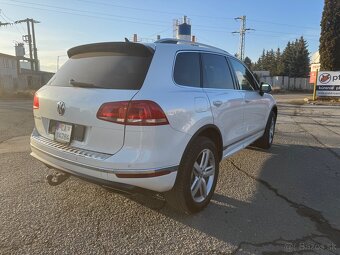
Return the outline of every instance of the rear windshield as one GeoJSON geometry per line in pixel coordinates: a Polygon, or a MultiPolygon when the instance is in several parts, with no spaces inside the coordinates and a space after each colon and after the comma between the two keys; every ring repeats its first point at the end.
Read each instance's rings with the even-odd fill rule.
{"type": "Polygon", "coordinates": [[[111,89],[116,89],[139,90],[143,84],[151,62],[152,56],[133,56],[124,54],[109,52],[93,52],[91,53],[85,53],[74,55],[62,66],[49,82],[48,85],[57,86],[70,86],[70,80],[73,80],[79,83],[85,83],[94,85],[96,87],[111,89]]]}

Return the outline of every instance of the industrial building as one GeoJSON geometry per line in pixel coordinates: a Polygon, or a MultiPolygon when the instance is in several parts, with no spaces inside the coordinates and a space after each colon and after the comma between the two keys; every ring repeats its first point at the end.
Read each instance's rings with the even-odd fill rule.
{"type": "Polygon", "coordinates": [[[0,89],[1,87],[5,89],[6,89],[11,87],[18,82],[18,61],[16,57],[14,56],[9,55],[1,53],[0,54],[0,89]]]}
{"type": "Polygon", "coordinates": [[[16,56],[0,53],[0,90],[12,91],[14,90],[37,89],[48,82],[48,80],[52,77],[54,73],[41,71],[37,71],[28,69],[22,67],[27,63],[21,55],[22,54],[18,54],[18,50],[16,46],[16,56]]]}
{"type": "Polygon", "coordinates": [[[39,23],[39,21],[27,18],[27,19],[15,21],[14,23],[2,23],[2,25],[0,21],[0,25],[4,26],[14,24],[23,23],[27,23],[27,34],[23,35],[23,42],[28,43],[29,52],[28,57],[25,57],[25,50],[24,43],[16,43],[15,48],[15,56],[10,55],[6,54],[0,53],[0,90],[12,91],[16,90],[37,89],[48,82],[48,81],[54,74],[49,72],[40,71],[39,61],[37,51],[35,35],[34,24],[39,23]]]}

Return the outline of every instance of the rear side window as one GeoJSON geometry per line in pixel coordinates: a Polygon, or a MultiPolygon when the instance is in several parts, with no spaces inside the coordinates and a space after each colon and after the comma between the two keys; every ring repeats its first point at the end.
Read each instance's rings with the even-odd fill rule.
{"type": "Polygon", "coordinates": [[[71,79],[80,83],[87,83],[92,84],[99,88],[116,89],[139,90],[143,84],[145,78],[153,56],[140,56],[128,55],[124,53],[104,52],[91,52],[89,53],[83,53],[72,56],[58,71],[52,78],[48,84],[54,86],[73,86],[69,84],[71,79]]]}
{"type": "Polygon", "coordinates": [[[177,54],[177,55],[175,63],[174,74],[174,81],[179,85],[181,85],[193,87],[200,87],[200,65],[199,54],[194,52],[185,52],[177,54]]]}
{"type": "Polygon", "coordinates": [[[233,79],[226,59],[224,56],[212,54],[204,53],[202,56],[203,81],[203,87],[207,88],[228,89],[234,89],[233,79]]]}

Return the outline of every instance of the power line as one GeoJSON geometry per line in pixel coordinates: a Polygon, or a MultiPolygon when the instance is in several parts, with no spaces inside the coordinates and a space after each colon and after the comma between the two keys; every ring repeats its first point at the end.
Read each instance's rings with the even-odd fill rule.
{"type": "Polygon", "coordinates": [[[0,10],[0,17],[2,17],[5,22],[2,22],[0,19],[0,27],[3,26],[13,25],[11,24],[13,23],[7,22],[7,20],[2,16],[1,12],[1,8],[0,10]]]}
{"type": "Polygon", "coordinates": [[[265,23],[273,25],[289,27],[303,28],[306,29],[316,29],[315,27],[303,26],[296,25],[292,24],[279,23],[275,22],[262,20],[252,19],[247,19],[254,22],[263,23],[265,23]]]}
{"type": "Polygon", "coordinates": [[[175,12],[160,11],[152,9],[148,9],[133,7],[124,6],[115,4],[102,2],[97,1],[79,0],[75,0],[84,3],[88,3],[96,5],[102,5],[115,7],[127,9],[132,10],[142,11],[146,12],[161,13],[173,15],[183,15],[183,13],[175,12]]]}
{"type": "Polygon", "coordinates": [[[163,27],[165,26],[157,23],[148,23],[140,21],[136,21],[126,20],[116,18],[102,17],[103,16],[85,14],[70,12],[58,10],[42,8],[40,7],[29,6],[11,3],[6,3],[2,2],[3,4],[20,7],[24,8],[40,10],[47,11],[55,13],[60,13],[72,15],[77,16],[87,17],[97,19],[115,21],[121,21],[130,23],[146,25],[153,26],[163,27]]]}
{"type": "MultiPolygon", "coordinates": [[[[76,1],[88,3],[96,5],[102,5],[115,7],[127,9],[132,10],[142,11],[147,12],[151,12],[159,14],[160,13],[172,15],[176,15],[183,16],[184,14],[185,13],[176,12],[172,12],[159,10],[151,9],[139,8],[135,7],[125,6],[109,3],[103,2],[94,1],[84,0],[78,0],[76,1]]],[[[210,16],[195,14],[190,14],[190,16],[203,18],[214,19],[232,20],[235,18],[229,17],[222,17],[210,16]]]]}
{"type": "MultiPolygon", "coordinates": [[[[152,20],[140,19],[133,17],[117,15],[108,14],[108,13],[88,11],[57,6],[37,3],[32,3],[23,1],[13,0],[9,0],[9,1],[23,4],[41,6],[51,8],[55,8],[68,11],[102,15],[110,17],[115,17],[129,19],[151,22],[156,22],[155,25],[159,23],[168,24],[168,22],[164,22],[159,20],[152,20]]],[[[151,9],[147,9],[141,8],[118,5],[110,3],[99,2],[95,1],[83,0],[76,0],[78,1],[86,3],[94,4],[98,5],[98,4],[102,5],[135,10],[139,11],[161,13],[175,15],[183,15],[182,13],[176,12],[170,12],[151,9]]],[[[277,23],[271,21],[267,21],[254,19],[248,19],[256,22],[267,23],[282,26],[287,26],[300,28],[315,29],[314,27],[310,27],[294,25],[291,24],[277,23]]],[[[205,18],[215,19],[230,20],[234,18],[224,17],[210,16],[202,15],[190,14],[190,16],[205,18]]],[[[45,10],[51,11],[53,10],[27,6],[17,5],[13,3],[3,3],[5,4],[24,7],[29,8],[45,10]]],[[[70,14],[84,16],[77,13],[67,13],[70,14]]],[[[210,27],[204,25],[196,24],[194,26],[201,26],[210,27]]],[[[131,21],[122,20],[128,22],[137,23],[131,21]]],[[[65,13],[66,12],[56,11],[57,12],[65,13]]],[[[220,28],[222,27],[214,27],[216,28],[220,28]]],[[[93,16],[96,17],[98,16],[93,16]]]]}
{"type": "Polygon", "coordinates": [[[21,23],[20,26],[17,26],[18,25],[13,23],[15,23],[15,21],[6,15],[4,11],[1,8],[0,10],[0,15],[5,19],[11,23],[14,24],[15,27],[17,28],[17,30],[20,34],[24,34],[26,33],[24,28],[23,27],[21,23]],[[22,32],[20,31],[19,30],[17,27],[21,28],[22,32]]]}
{"type": "MultiPolygon", "coordinates": [[[[157,20],[141,19],[133,17],[119,15],[115,15],[107,13],[102,12],[88,11],[76,9],[69,8],[52,5],[36,3],[32,3],[23,1],[11,0],[11,2],[12,2],[29,5],[46,7],[49,8],[53,8],[67,11],[76,12],[76,13],[69,13],[71,14],[75,14],[78,12],[86,14],[90,14],[96,17],[96,15],[104,16],[108,17],[119,18],[136,20],[136,22],[143,21],[159,23],[169,24],[168,22],[164,22],[157,20]]],[[[29,7],[27,6],[21,6],[24,7],[29,7]]],[[[45,10],[49,10],[51,9],[47,9],[45,10]]],[[[125,21],[127,20],[123,20],[121,21],[125,21]]],[[[60,12],[62,11],[57,11],[60,12]]]]}
{"type": "MultiPolygon", "coordinates": [[[[150,20],[140,19],[132,17],[115,15],[110,14],[101,12],[94,12],[81,10],[71,9],[73,8],[60,7],[51,5],[32,3],[21,1],[14,0],[10,2],[15,2],[24,4],[26,5],[22,5],[13,3],[3,3],[5,4],[27,8],[47,11],[67,14],[87,17],[99,19],[110,20],[115,20],[132,23],[163,27],[165,26],[159,23],[167,24],[169,23],[157,20],[150,20]],[[43,8],[34,6],[35,5],[44,7],[43,8]],[[28,5],[34,5],[32,6],[26,6],[28,5]],[[127,20],[132,19],[134,20],[127,20]]],[[[226,27],[212,26],[208,26],[199,24],[195,24],[194,29],[200,31],[225,32],[226,27]],[[206,28],[214,28],[212,29],[204,29],[206,28]]],[[[137,8],[122,6],[118,7],[125,8],[130,8],[137,9],[143,11],[148,11],[153,12],[157,10],[137,8]]],[[[275,31],[271,31],[261,30],[263,32],[273,33],[277,34],[279,33],[275,31]]],[[[281,32],[278,34],[288,34],[293,35],[294,33],[281,32]]],[[[110,5],[115,6],[113,4],[98,2],[104,5],[110,5]]],[[[82,0],[82,2],[94,3],[94,2],[86,0],[82,0]]],[[[300,36],[301,34],[296,33],[297,36],[300,36]]],[[[260,22],[265,22],[264,20],[260,22]]]]}
{"type": "MultiPolygon", "coordinates": [[[[15,23],[15,21],[6,15],[3,10],[0,9],[1,12],[3,16],[9,20],[13,23],[15,23]]],[[[25,34],[26,33],[25,30],[24,26],[21,24],[20,24],[19,28],[21,28],[22,33],[25,34]]],[[[13,25],[18,26],[16,24],[13,25]]]]}
{"type": "MultiPolygon", "coordinates": [[[[94,1],[88,0],[76,0],[83,3],[88,3],[96,5],[101,5],[110,6],[127,9],[141,11],[157,13],[157,14],[161,13],[175,15],[183,15],[183,13],[175,12],[171,12],[152,9],[148,9],[133,7],[119,5],[105,2],[94,1]]],[[[280,26],[287,26],[300,28],[311,29],[315,29],[315,27],[302,26],[290,24],[272,22],[272,21],[259,20],[255,19],[247,19],[256,22],[263,23],[272,24],[280,26]]],[[[235,19],[231,17],[211,16],[194,14],[190,14],[187,16],[198,17],[207,18],[211,19],[228,20],[233,20],[235,19]]]]}
{"type": "Polygon", "coordinates": [[[12,29],[12,27],[14,24],[17,34],[18,32],[21,37],[21,33],[16,25],[7,18],[4,13],[2,9],[0,9],[0,17],[6,22],[4,23],[0,21],[0,27],[3,26],[10,26],[12,29]]]}

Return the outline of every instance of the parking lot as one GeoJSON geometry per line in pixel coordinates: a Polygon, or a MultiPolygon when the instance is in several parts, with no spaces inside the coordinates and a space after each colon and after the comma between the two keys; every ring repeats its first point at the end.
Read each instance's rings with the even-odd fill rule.
{"type": "Polygon", "coordinates": [[[166,254],[299,254],[340,254],[340,106],[293,105],[286,103],[287,95],[283,97],[277,96],[279,113],[273,147],[268,152],[253,148],[248,148],[221,162],[218,185],[211,203],[203,212],[193,215],[185,215],[178,213],[167,206],[163,200],[139,194],[129,195],[115,193],[73,177],[59,186],[51,187],[45,182],[45,176],[51,171],[29,155],[29,135],[33,127],[31,100],[0,100],[0,254],[143,254],[147,253],[166,254]]]}

